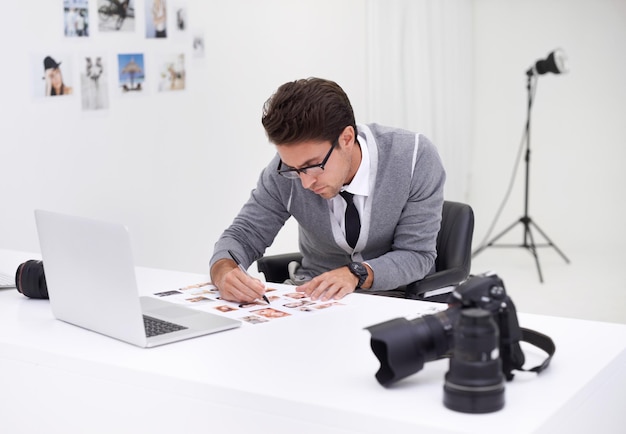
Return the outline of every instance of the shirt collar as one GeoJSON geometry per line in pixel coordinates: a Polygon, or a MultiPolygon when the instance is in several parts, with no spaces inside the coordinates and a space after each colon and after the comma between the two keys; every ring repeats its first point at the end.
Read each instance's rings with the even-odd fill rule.
{"type": "Polygon", "coordinates": [[[361,150],[361,163],[353,179],[350,184],[346,185],[342,188],[342,191],[347,191],[356,195],[365,196],[369,196],[370,157],[368,147],[368,145],[365,138],[359,135],[358,140],[361,150]]]}

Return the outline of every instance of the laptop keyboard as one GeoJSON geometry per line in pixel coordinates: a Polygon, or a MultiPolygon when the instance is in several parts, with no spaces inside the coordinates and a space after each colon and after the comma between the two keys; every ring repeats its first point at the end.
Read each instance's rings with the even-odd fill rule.
{"type": "Polygon", "coordinates": [[[10,288],[15,287],[15,279],[14,277],[0,272],[0,288],[10,288]]]}
{"type": "Polygon", "coordinates": [[[145,329],[147,338],[173,332],[186,329],[188,328],[180,325],[155,318],[145,315],[143,315],[145,329]]]}

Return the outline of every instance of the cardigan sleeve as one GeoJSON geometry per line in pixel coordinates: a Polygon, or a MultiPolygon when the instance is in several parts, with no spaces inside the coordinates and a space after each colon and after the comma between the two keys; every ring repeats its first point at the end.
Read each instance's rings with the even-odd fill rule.
{"type": "Polygon", "coordinates": [[[284,180],[274,175],[278,157],[275,157],[269,165],[264,169],[259,177],[256,187],[251,193],[249,198],[231,224],[222,234],[216,243],[210,262],[210,266],[222,258],[230,258],[228,250],[234,251],[245,268],[261,257],[265,251],[272,243],[277,234],[290,216],[287,206],[289,198],[289,188],[291,184],[290,180],[284,180]]]}
{"type": "Polygon", "coordinates": [[[412,174],[408,199],[402,210],[395,229],[390,250],[376,257],[365,259],[374,271],[374,281],[371,290],[390,290],[423,278],[433,270],[436,257],[436,241],[441,222],[443,202],[443,189],[445,181],[445,171],[435,146],[423,135],[419,135],[417,152],[412,174]]]}

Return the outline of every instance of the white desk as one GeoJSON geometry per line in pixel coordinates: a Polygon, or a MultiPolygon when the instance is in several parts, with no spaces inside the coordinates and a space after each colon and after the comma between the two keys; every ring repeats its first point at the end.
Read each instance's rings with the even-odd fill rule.
{"type": "MultiPolygon", "coordinates": [[[[355,294],[349,296],[349,308],[303,318],[285,318],[151,349],[142,349],[57,321],[52,316],[47,301],[28,299],[14,290],[1,290],[0,301],[0,430],[7,433],[122,433],[131,432],[172,433],[388,433],[434,433],[624,432],[626,420],[623,404],[626,397],[626,329],[625,325],[520,314],[520,324],[552,336],[558,349],[551,365],[541,376],[518,373],[514,381],[506,384],[506,405],[502,411],[485,415],[468,415],[447,410],[442,404],[444,375],[448,368],[446,361],[428,362],[422,371],[385,390],[373,377],[379,365],[369,346],[370,334],[363,328],[392,318],[413,314],[420,302],[355,294]]],[[[147,269],[138,269],[141,292],[150,293],[200,281],[207,276],[147,269]]],[[[0,249],[0,270],[12,273],[20,262],[33,256],[0,249]]]]}

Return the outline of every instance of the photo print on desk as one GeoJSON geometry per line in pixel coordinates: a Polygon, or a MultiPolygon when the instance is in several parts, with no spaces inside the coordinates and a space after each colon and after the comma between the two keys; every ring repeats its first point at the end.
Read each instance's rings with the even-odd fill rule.
{"type": "Polygon", "coordinates": [[[213,303],[216,301],[207,297],[201,296],[196,296],[188,298],[185,300],[190,303],[213,303]]]}
{"type": "Polygon", "coordinates": [[[124,93],[135,93],[144,91],[145,81],[145,76],[144,55],[139,53],[133,54],[118,54],[118,82],[120,90],[124,93]]]}
{"type": "Polygon", "coordinates": [[[89,0],[63,0],[64,32],[65,37],[85,37],[89,36],[89,0]]]}
{"type": "Polygon", "coordinates": [[[97,0],[98,20],[99,23],[98,28],[100,32],[135,32],[135,17],[134,0],[97,0]]]}
{"type": "Polygon", "coordinates": [[[222,300],[216,287],[209,282],[203,282],[172,290],[155,293],[156,297],[167,297],[168,301],[184,304],[198,304],[195,300],[200,297],[208,300],[202,300],[202,308],[218,314],[237,319],[249,324],[261,324],[285,318],[295,318],[303,316],[308,316],[314,313],[324,311],[334,307],[348,305],[344,300],[338,301],[331,300],[327,301],[312,300],[303,293],[298,292],[291,286],[276,285],[276,289],[273,285],[267,288],[266,296],[270,300],[270,305],[260,300],[249,303],[239,303],[222,300]]]}

